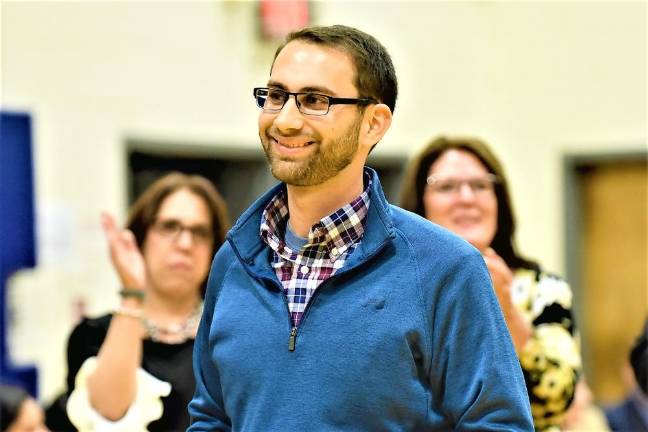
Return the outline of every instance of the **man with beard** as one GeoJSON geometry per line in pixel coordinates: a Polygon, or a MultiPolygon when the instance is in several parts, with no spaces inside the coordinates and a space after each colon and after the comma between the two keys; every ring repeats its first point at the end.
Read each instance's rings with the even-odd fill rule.
{"type": "Polygon", "coordinates": [[[259,112],[259,134],[271,171],[282,182],[257,200],[238,220],[214,260],[194,352],[196,392],[188,408],[193,421],[189,430],[309,431],[326,430],[533,430],[523,376],[482,259],[475,249],[443,229],[386,202],[376,172],[364,166],[369,153],[390,127],[397,94],[397,81],[391,57],[375,38],[354,28],[337,26],[311,27],[290,34],[277,50],[267,86],[253,89],[259,112]]]}

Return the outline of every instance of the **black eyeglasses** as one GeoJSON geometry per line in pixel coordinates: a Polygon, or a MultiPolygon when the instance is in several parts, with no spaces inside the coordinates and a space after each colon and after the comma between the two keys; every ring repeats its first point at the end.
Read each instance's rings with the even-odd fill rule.
{"type": "Polygon", "coordinates": [[[344,104],[367,105],[379,102],[371,98],[339,98],[312,92],[289,92],[276,88],[266,88],[258,87],[253,89],[253,93],[257,106],[265,111],[273,112],[277,112],[281,110],[291,95],[295,97],[296,105],[298,109],[302,114],[313,115],[326,115],[329,111],[330,106],[336,104],[344,104]]]}

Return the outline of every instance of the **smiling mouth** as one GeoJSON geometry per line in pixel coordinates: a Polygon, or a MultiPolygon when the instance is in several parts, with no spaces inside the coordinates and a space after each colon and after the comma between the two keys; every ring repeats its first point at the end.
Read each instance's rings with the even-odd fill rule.
{"type": "Polygon", "coordinates": [[[275,146],[285,149],[298,149],[310,146],[315,143],[312,136],[305,134],[283,134],[276,130],[270,130],[266,131],[266,138],[275,146]]]}
{"type": "Polygon", "coordinates": [[[458,217],[453,219],[453,222],[457,225],[462,226],[479,224],[480,220],[478,217],[471,217],[465,216],[463,217],[458,217]]]}
{"type": "Polygon", "coordinates": [[[276,138],[272,138],[273,142],[278,146],[287,149],[298,149],[307,147],[313,144],[315,142],[311,141],[295,141],[277,140],[276,138]]]}
{"type": "Polygon", "coordinates": [[[293,141],[295,142],[278,141],[273,138],[271,140],[273,151],[272,151],[279,160],[292,161],[305,157],[311,152],[311,148],[315,143],[312,141],[293,141]]]}

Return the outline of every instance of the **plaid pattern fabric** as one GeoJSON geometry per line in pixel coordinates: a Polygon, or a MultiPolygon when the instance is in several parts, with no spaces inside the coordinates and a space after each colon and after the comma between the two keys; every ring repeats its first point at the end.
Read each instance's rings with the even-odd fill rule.
{"type": "Polygon", "coordinates": [[[271,200],[264,210],[260,231],[261,238],[273,250],[272,265],[283,287],[287,299],[292,323],[294,327],[298,326],[308,303],[318,287],[344,265],[347,258],[360,242],[364,231],[363,223],[369,208],[370,200],[369,195],[370,181],[367,181],[367,186],[361,195],[348,204],[317,222],[309,231],[307,243],[298,251],[292,251],[283,239],[288,219],[288,210],[286,193],[282,190],[271,200]]]}

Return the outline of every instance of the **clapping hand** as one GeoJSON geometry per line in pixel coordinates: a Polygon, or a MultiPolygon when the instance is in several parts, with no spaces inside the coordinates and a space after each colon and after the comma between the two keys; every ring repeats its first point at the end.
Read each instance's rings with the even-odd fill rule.
{"type": "Polygon", "coordinates": [[[485,262],[490,273],[494,289],[499,302],[502,309],[506,311],[512,306],[511,293],[511,286],[513,279],[513,273],[506,263],[492,248],[487,248],[483,255],[485,262]]]}
{"type": "Polygon", "coordinates": [[[504,260],[492,248],[488,248],[483,254],[484,259],[491,276],[494,290],[501,308],[514,345],[517,353],[519,354],[531,336],[532,332],[531,324],[527,320],[518,310],[514,305],[511,296],[511,292],[514,275],[512,270],[508,266],[504,260]]]}
{"type": "Polygon", "coordinates": [[[104,233],[108,242],[111,260],[116,271],[124,288],[143,290],[147,287],[146,269],[143,256],[138,247],[136,241],[134,234],[129,230],[119,228],[116,223],[114,218],[106,212],[102,212],[101,217],[101,222],[104,233]]]}

